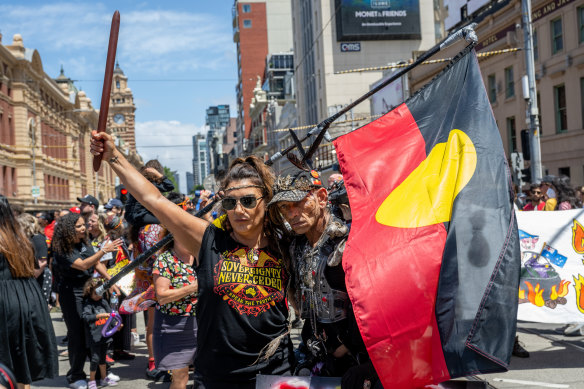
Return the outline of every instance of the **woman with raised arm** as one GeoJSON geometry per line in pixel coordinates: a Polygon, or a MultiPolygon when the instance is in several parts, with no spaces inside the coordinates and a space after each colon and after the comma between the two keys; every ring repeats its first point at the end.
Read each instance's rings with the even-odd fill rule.
{"type": "Polygon", "coordinates": [[[254,388],[256,374],[289,374],[292,345],[287,330],[288,311],[285,300],[289,275],[287,266],[280,253],[277,238],[267,218],[266,205],[271,200],[274,175],[258,157],[239,158],[233,161],[221,185],[223,217],[221,228],[193,216],[168,200],[130,164],[116,148],[110,134],[93,132],[90,152],[106,160],[133,196],[159,219],[185,249],[195,257],[199,294],[196,310],[198,325],[197,354],[195,358],[195,389],[254,388]],[[262,349],[269,345],[269,352],[263,354],[262,349]]]}

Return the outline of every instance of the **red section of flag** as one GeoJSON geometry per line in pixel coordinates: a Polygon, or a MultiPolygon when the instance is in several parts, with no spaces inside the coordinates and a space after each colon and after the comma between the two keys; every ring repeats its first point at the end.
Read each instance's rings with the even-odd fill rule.
{"type": "Polygon", "coordinates": [[[384,387],[399,388],[412,388],[449,379],[436,323],[434,308],[446,233],[445,227],[441,224],[407,229],[381,225],[375,219],[375,214],[383,201],[426,157],[425,142],[407,106],[403,104],[384,116],[358,130],[339,138],[334,142],[349,198],[353,217],[351,231],[344,253],[343,260],[348,290],[363,339],[384,387]]]}

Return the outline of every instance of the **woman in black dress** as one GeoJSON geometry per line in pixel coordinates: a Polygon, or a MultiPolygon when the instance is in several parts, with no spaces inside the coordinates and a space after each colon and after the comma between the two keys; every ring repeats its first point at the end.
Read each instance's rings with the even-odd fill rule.
{"type": "Polygon", "coordinates": [[[28,388],[32,382],[46,378],[52,378],[58,374],[57,348],[54,332],[47,305],[42,295],[38,284],[34,277],[34,255],[32,246],[13,215],[6,197],[0,195],[0,363],[4,364],[15,373],[19,388],[28,388]]]}
{"type": "Polygon", "coordinates": [[[195,259],[199,291],[196,313],[198,328],[195,362],[195,389],[255,389],[256,374],[290,374],[291,344],[288,332],[286,295],[289,276],[287,263],[282,259],[276,236],[267,219],[266,205],[272,197],[273,173],[258,157],[239,158],[233,161],[221,185],[224,196],[221,202],[225,214],[220,227],[191,215],[167,199],[131,165],[115,147],[111,136],[103,132],[93,134],[91,150],[94,155],[102,154],[133,196],[159,219],[174,237],[195,259]],[[270,353],[263,354],[262,349],[269,344],[270,353]]]}
{"type": "Polygon", "coordinates": [[[68,355],[70,368],[66,376],[71,388],[87,388],[86,375],[83,370],[88,351],[85,339],[85,330],[82,314],[83,287],[86,281],[93,276],[94,269],[107,279],[112,278],[107,274],[106,267],[99,261],[105,254],[115,251],[122,242],[120,239],[107,243],[96,252],[88,239],[85,222],[81,215],[76,213],[70,213],[61,218],[55,229],[52,242],[52,247],[56,264],[58,268],[60,277],[59,290],[59,300],[67,330],[68,344],[68,355]]]}

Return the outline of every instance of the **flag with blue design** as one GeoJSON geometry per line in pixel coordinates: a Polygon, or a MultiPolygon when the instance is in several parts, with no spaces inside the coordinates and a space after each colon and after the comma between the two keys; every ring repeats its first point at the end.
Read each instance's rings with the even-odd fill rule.
{"type": "Polygon", "coordinates": [[[543,251],[542,249],[541,256],[542,256],[547,259],[553,264],[560,267],[563,267],[567,259],[567,257],[563,255],[562,255],[554,248],[547,244],[544,244],[543,251]]]}

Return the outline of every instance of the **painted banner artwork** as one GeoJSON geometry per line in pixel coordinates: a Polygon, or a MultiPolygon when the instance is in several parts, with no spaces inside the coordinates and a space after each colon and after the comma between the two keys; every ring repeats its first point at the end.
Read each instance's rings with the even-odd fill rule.
{"type": "Polygon", "coordinates": [[[584,209],[577,209],[568,211],[540,212],[518,212],[517,216],[521,251],[521,277],[519,289],[519,304],[518,319],[532,322],[561,323],[584,322],[584,209]]]}

